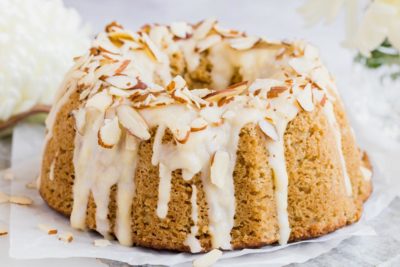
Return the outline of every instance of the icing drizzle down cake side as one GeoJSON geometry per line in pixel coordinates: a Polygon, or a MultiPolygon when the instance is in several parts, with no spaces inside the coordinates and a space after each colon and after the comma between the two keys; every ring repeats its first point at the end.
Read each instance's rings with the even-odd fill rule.
{"type": "Polygon", "coordinates": [[[273,42],[234,30],[224,29],[212,18],[193,25],[181,22],[168,25],[147,25],[137,32],[132,32],[115,23],[108,25],[105,32],[96,37],[88,54],[76,59],[76,64],[67,76],[47,122],[47,142],[42,170],[40,192],[50,206],[70,216],[72,227],[79,229],[94,229],[106,237],[113,235],[123,244],[199,252],[214,248],[227,249],[257,246],[277,242],[284,245],[287,241],[313,237],[332,231],[359,218],[362,204],[371,191],[369,179],[361,177],[371,168],[356,146],[344,114],[333,79],[321,62],[315,48],[303,42],[273,42]],[[250,151],[252,146],[256,146],[264,157],[249,163],[244,155],[250,151]],[[307,200],[315,198],[317,203],[324,203],[324,196],[329,205],[339,205],[326,213],[307,200]],[[61,138],[66,128],[72,143],[57,145],[57,140],[61,138]],[[298,154],[290,152],[297,147],[291,140],[300,139],[298,154]],[[58,193],[69,205],[52,200],[58,193]],[[290,134],[297,131],[307,134],[310,139],[305,138],[290,134]],[[243,148],[246,137],[250,140],[247,148],[243,148]],[[293,129],[296,122],[306,124],[293,129]],[[306,122],[315,116],[315,124],[306,122]],[[176,207],[182,207],[182,219],[176,207]],[[60,189],[62,183],[68,184],[68,188],[60,189]],[[326,145],[318,149],[318,141],[326,145]],[[300,201],[304,209],[295,206],[300,201]]]}

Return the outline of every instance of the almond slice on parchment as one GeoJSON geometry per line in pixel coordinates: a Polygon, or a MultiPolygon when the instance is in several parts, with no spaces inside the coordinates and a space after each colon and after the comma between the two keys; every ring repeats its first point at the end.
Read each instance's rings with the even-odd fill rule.
{"type": "Polygon", "coordinates": [[[221,250],[215,249],[214,249],[209,252],[201,256],[193,261],[193,267],[209,267],[211,266],[218,261],[219,257],[220,259],[222,255],[223,254],[221,250]]]}
{"type": "Polygon", "coordinates": [[[21,196],[10,196],[9,198],[9,202],[14,204],[23,205],[31,205],[33,204],[33,200],[27,197],[21,196]]]}
{"type": "Polygon", "coordinates": [[[61,241],[64,241],[65,243],[69,243],[73,241],[73,234],[69,232],[65,232],[67,233],[63,233],[58,235],[58,239],[61,241]]]}
{"type": "Polygon", "coordinates": [[[38,228],[42,231],[48,234],[49,235],[54,235],[58,233],[58,230],[55,228],[45,224],[38,224],[38,228]]]}
{"type": "Polygon", "coordinates": [[[95,240],[94,241],[94,246],[99,247],[106,247],[111,245],[111,242],[109,240],[105,239],[97,239],[95,240]]]}

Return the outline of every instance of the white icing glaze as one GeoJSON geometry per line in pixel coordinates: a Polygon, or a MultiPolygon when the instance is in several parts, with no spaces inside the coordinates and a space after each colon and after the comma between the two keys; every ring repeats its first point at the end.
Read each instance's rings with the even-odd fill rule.
{"type": "MultiPolygon", "coordinates": [[[[110,190],[113,185],[118,184],[117,201],[116,236],[122,244],[132,245],[130,217],[135,190],[134,178],[140,138],[147,139],[150,135],[146,130],[157,128],[153,143],[151,163],[159,168],[159,183],[156,215],[162,219],[167,217],[171,191],[173,170],[181,170],[183,179],[188,181],[199,172],[208,206],[209,229],[213,248],[231,249],[231,231],[234,225],[235,203],[233,175],[240,132],[243,127],[250,123],[258,125],[268,137],[269,162],[273,170],[280,236],[279,241],[282,245],[287,242],[290,232],[287,210],[287,198],[288,176],[286,169],[284,150],[284,135],[287,125],[301,109],[312,111],[317,104],[323,104],[328,89],[336,90],[329,74],[321,64],[316,50],[303,43],[288,44],[272,43],[253,37],[243,37],[242,33],[219,29],[213,20],[207,20],[195,28],[182,23],[174,25],[172,32],[166,26],[152,26],[147,32],[134,33],[115,27],[108,33],[99,34],[92,46],[96,51],[80,59],[64,86],[66,91],[53,109],[48,121],[49,134],[46,138],[50,139],[55,116],[79,84],[86,89],[80,95],[83,104],[75,114],[80,117],[79,133],[75,136],[74,164],[75,168],[74,199],[71,223],[73,227],[84,229],[87,203],[91,191],[96,205],[96,229],[105,236],[109,234],[108,210],[110,190]],[[213,66],[211,73],[213,90],[188,90],[183,79],[178,76],[172,80],[169,67],[169,56],[177,52],[183,54],[189,72],[195,70],[200,63],[201,51],[206,49],[209,53],[208,58],[213,66]],[[105,118],[109,119],[118,116],[123,132],[118,144],[106,148],[99,145],[98,132],[105,118]],[[226,90],[236,69],[247,83],[226,90]],[[174,140],[166,143],[162,141],[167,129],[172,133],[174,140]],[[118,112],[121,105],[131,106],[134,111],[118,112]],[[214,32],[211,38],[209,34],[213,27],[221,37],[214,32]],[[96,100],[96,94],[101,96],[104,101],[96,100]],[[129,127],[140,127],[139,132],[129,127]],[[251,48],[260,43],[261,47],[251,48]],[[193,32],[194,38],[188,37],[193,32]]],[[[341,137],[330,102],[333,98],[329,95],[324,111],[334,131],[347,191],[351,190],[341,147],[341,137]]],[[[200,242],[195,237],[198,231],[197,220],[197,188],[192,184],[192,219],[194,223],[185,242],[194,253],[201,250],[200,242]]]]}
{"type": "Polygon", "coordinates": [[[324,107],[323,110],[328,121],[331,126],[332,130],[334,134],[335,140],[337,147],[342,173],[344,181],[346,192],[348,196],[352,196],[352,186],[350,178],[348,174],[345,160],[342,148],[342,138],[340,130],[340,127],[337,122],[336,117],[334,113],[333,106],[331,102],[327,102],[324,107]]]}
{"type": "Polygon", "coordinates": [[[201,251],[201,246],[200,242],[196,237],[198,230],[199,229],[197,225],[198,220],[198,216],[197,195],[197,189],[195,184],[192,184],[191,206],[192,209],[191,216],[192,219],[194,224],[191,228],[191,232],[190,233],[187,237],[185,241],[185,245],[189,246],[190,249],[192,253],[196,253],[201,251]]]}

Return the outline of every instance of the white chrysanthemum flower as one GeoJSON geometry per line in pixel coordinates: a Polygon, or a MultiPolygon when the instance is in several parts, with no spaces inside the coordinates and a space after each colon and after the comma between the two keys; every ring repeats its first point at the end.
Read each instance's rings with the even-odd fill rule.
{"type": "Polygon", "coordinates": [[[375,0],[367,9],[359,28],[356,37],[356,46],[364,56],[369,56],[371,51],[378,47],[387,38],[392,45],[398,50],[400,51],[400,0],[375,0]]]}
{"type": "Polygon", "coordinates": [[[66,72],[73,64],[73,57],[82,53],[89,45],[89,32],[87,28],[81,26],[80,18],[75,10],[65,8],[61,0],[0,0],[0,121],[6,120],[11,116],[28,110],[38,104],[51,104],[55,93],[66,72]]]}

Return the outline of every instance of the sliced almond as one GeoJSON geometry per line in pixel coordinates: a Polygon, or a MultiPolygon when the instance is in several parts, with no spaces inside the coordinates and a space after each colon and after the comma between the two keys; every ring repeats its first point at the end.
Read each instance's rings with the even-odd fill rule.
{"type": "Polygon", "coordinates": [[[200,131],[206,129],[208,125],[207,121],[200,117],[191,122],[190,128],[191,132],[195,132],[200,131]]]}
{"type": "Polygon", "coordinates": [[[217,151],[214,155],[212,162],[211,168],[210,175],[211,182],[219,188],[223,188],[225,184],[226,177],[228,173],[230,161],[230,154],[224,151],[217,151]]]}
{"type": "Polygon", "coordinates": [[[170,27],[171,31],[176,37],[184,39],[191,35],[193,31],[192,27],[185,22],[173,22],[175,23],[171,23],[170,27]]]}
{"type": "Polygon", "coordinates": [[[105,79],[104,81],[113,86],[122,89],[129,89],[135,87],[135,86],[138,82],[136,77],[123,75],[119,75],[115,76],[111,76],[105,79]]]}
{"type": "Polygon", "coordinates": [[[84,108],[80,108],[80,109],[73,111],[72,113],[75,119],[75,125],[76,129],[79,134],[83,135],[86,122],[86,111],[84,108]]]}
{"type": "Polygon", "coordinates": [[[129,97],[129,96],[134,94],[134,90],[126,90],[122,89],[112,86],[108,89],[109,94],[113,96],[122,97],[129,97]]]}
{"type": "Polygon", "coordinates": [[[282,93],[287,90],[288,90],[288,88],[284,86],[274,86],[268,91],[267,96],[267,98],[275,98],[277,97],[282,93]]]}
{"type": "Polygon", "coordinates": [[[118,117],[115,117],[111,119],[106,119],[104,120],[104,124],[100,129],[98,133],[98,144],[103,147],[106,148],[111,148],[115,146],[119,142],[121,134],[121,129],[120,129],[118,117]]]}
{"type": "Polygon", "coordinates": [[[114,32],[110,32],[108,35],[108,36],[110,40],[115,46],[120,47],[123,45],[125,40],[134,41],[134,40],[133,36],[126,32],[118,31],[114,32]]]}
{"type": "Polygon", "coordinates": [[[55,228],[45,224],[38,224],[38,228],[42,231],[48,234],[49,235],[53,235],[57,234],[58,230],[55,228]]]}
{"type": "Polygon", "coordinates": [[[141,37],[146,47],[146,48],[150,55],[152,59],[156,61],[161,62],[163,61],[163,54],[150,38],[147,34],[142,32],[141,37]]]}
{"type": "Polygon", "coordinates": [[[31,189],[38,189],[37,184],[35,179],[34,181],[32,181],[28,183],[24,186],[26,186],[26,188],[31,189]]]}
{"type": "Polygon", "coordinates": [[[91,91],[91,89],[89,88],[84,90],[80,93],[79,100],[83,100],[87,98],[89,95],[91,91]]]}
{"type": "Polygon", "coordinates": [[[218,24],[215,24],[214,26],[214,30],[222,36],[225,37],[230,38],[243,36],[244,34],[245,33],[235,30],[231,29],[227,29],[223,28],[218,24]]]}
{"type": "Polygon", "coordinates": [[[148,127],[146,123],[139,113],[133,108],[129,106],[125,105],[120,105],[122,106],[117,107],[117,115],[121,125],[125,127],[129,133],[138,137],[139,139],[146,140],[150,139],[151,135],[150,135],[148,127]]]}
{"type": "Polygon", "coordinates": [[[10,197],[8,197],[10,196],[0,191],[0,205],[1,203],[5,203],[9,202],[10,197]]]}
{"type": "Polygon", "coordinates": [[[205,38],[212,29],[217,22],[217,20],[213,18],[209,18],[205,20],[204,20],[201,22],[200,23],[194,31],[193,37],[197,40],[201,40],[201,39],[205,38]]]}
{"type": "Polygon", "coordinates": [[[260,40],[260,38],[258,37],[251,36],[247,37],[243,37],[231,39],[229,42],[230,42],[230,46],[234,49],[239,50],[246,50],[251,48],[255,46],[260,40]]]}
{"type": "Polygon", "coordinates": [[[186,95],[181,91],[183,90],[175,90],[171,93],[171,97],[178,102],[183,103],[189,103],[190,101],[190,100],[187,95],[186,95]]]}
{"type": "Polygon", "coordinates": [[[279,136],[275,127],[273,124],[266,120],[260,120],[258,123],[258,124],[260,128],[263,132],[263,133],[269,137],[273,140],[275,141],[279,140],[279,136]]]}
{"type": "Polygon", "coordinates": [[[219,43],[222,39],[220,35],[215,34],[207,36],[205,39],[204,39],[198,42],[195,49],[196,52],[201,53],[206,50],[219,43]]]}
{"type": "Polygon", "coordinates": [[[106,92],[107,91],[103,91],[96,94],[89,98],[86,104],[86,107],[91,107],[95,108],[100,111],[103,112],[111,105],[113,100],[111,95],[106,92]]]}
{"type": "Polygon", "coordinates": [[[217,249],[213,249],[213,250],[201,256],[193,261],[193,267],[209,267],[211,266],[218,261],[219,257],[220,259],[222,255],[222,251],[221,251],[217,249]]]}
{"type": "Polygon", "coordinates": [[[186,85],[186,81],[179,75],[178,75],[174,77],[171,82],[167,85],[166,90],[167,91],[171,92],[177,89],[183,89],[186,85]]]}
{"type": "Polygon", "coordinates": [[[310,84],[307,84],[305,88],[304,89],[300,89],[296,98],[297,101],[302,108],[306,111],[310,112],[315,109],[314,108],[313,98],[310,84]]]}
{"type": "Polygon", "coordinates": [[[124,60],[121,65],[120,65],[118,69],[115,70],[114,75],[119,74],[125,70],[129,64],[130,64],[131,60],[124,60]]]}
{"type": "Polygon", "coordinates": [[[17,204],[20,205],[32,205],[33,203],[32,199],[28,198],[29,197],[19,196],[10,196],[9,201],[11,203],[17,204]]]}
{"type": "Polygon", "coordinates": [[[1,228],[0,229],[0,236],[4,236],[8,234],[8,230],[1,228]]]}
{"type": "Polygon", "coordinates": [[[10,181],[14,179],[14,174],[12,170],[13,169],[7,168],[9,169],[4,170],[2,175],[4,180],[8,180],[10,181]]]}
{"type": "Polygon", "coordinates": [[[69,243],[73,241],[73,234],[69,232],[65,232],[67,233],[63,233],[58,235],[58,239],[61,241],[64,241],[65,243],[69,243]]]}
{"type": "Polygon", "coordinates": [[[182,144],[185,144],[189,138],[191,129],[187,126],[184,126],[184,127],[173,129],[171,129],[171,131],[173,134],[176,141],[182,144]]]}
{"type": "Polygon", "coordinates": [[[233,85],[229,87],[226,89],[213,92],[204,97],[204,99],[210,102],[214,102],[218,101],[222,98],[225,97],[229,97],[238,95],[244,92],[247,88],[248,81],[244,81],[233,85]]]}
{"type": "Polygon", "coordinates": [[[105,239],[97,239],[95,240],[94,241],[94,246],[99,247],[106,247],[111,245],[111,242],[109,240],[105,239]]]}

